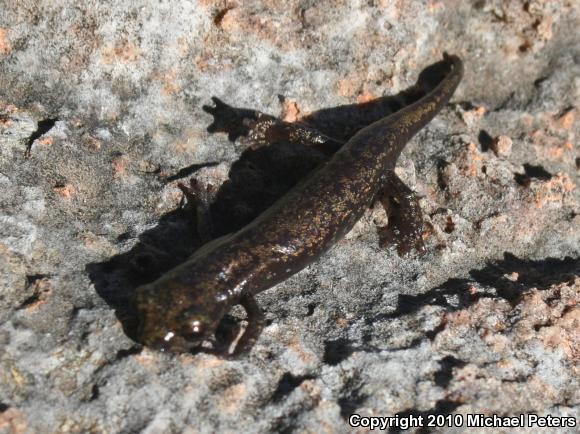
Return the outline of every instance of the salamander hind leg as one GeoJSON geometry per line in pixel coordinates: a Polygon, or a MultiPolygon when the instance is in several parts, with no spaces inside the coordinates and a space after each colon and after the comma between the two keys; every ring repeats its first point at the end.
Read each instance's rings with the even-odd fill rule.
{"type": "Polygon", "coordinates": [[[413,249],[420,253],[424,253],[425,249],[422,236],[423,232],[423,218],[417,194],[401,181],[393,172],[389,172],[386,182],[379,194],[378,198],[388,215],[388,225],[384,228],[379,229],[380,242],[383,247],[390,244],[395,243],[397,247],[398,255],[403,256],[409,254],[413,249]]]}
{"type": "Polygon", "coordinates": [[[248,316],[248,325],[238,342],[232,354],[232,357],[238,357],[250,351],[260,335],[265,324],[265,318],[255,299],[251,293],[247,292],[242,295],[240,303],[246,311],[248,316]]]}
{"type": "Polygon", "coordinates": [[[289,123],[265,114],[259,113],[256,119],[249,119],[245,120],[245,124],[249,129],[248,137],[251,142],[253,147],[260,147],[282,142],[288,143],[299,144],[316,149],[328,157],[334,154],[344,143],[327,136],[312,128],[298,122],[289,123]]]}
{"type": "Polygon", "coordinates": [[[333,155],[344,143],[331,138],[310,127],[298,122],[287,122],[270,115],[254,110],[232,107],[217,98],[213,97],[214,106],[203,105],[203,110],[215,117],[208,129],[209,133],[224,132],[228,134],[229,140],[234,141],[243,136],[250,147],[255,149],[281,142],[290,143],[297,143],[314,148],[328,156],[333,155]]]}
{"type": "Polygon", "coordinates": [[[210,198],[209,198],[211,190],[210,186],[204,188],[195,178],[191,178],[188,185],[181,183],[176,184],[183,193],[187,201],[186,205],[186,209],[193,214],[196,221],[198,235],[203,244],[209,241],[213,238],[213,234],[210,211],[210,198]]]}

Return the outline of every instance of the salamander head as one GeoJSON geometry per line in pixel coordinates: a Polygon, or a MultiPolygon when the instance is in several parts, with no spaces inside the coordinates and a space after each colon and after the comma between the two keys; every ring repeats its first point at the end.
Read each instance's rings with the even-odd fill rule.
{"type": "Polygon", "coordinates": [[[215,332],[218,324],[229,308],[229,304],[217,301],[211,291],[197,290],[181,285],[177,282],[161,279],[149,284],[141,286],[136,289],[135,306],[139,320],[139,324],[137,332],[137,340],[147,346],[165,351],[176,352],[188,352],[198,347],[215,332]]]}

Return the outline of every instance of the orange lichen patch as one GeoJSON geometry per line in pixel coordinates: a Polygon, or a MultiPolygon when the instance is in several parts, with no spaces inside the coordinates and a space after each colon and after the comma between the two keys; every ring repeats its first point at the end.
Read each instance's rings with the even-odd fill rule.
{"type": "Polygon", "coordinates": [[[15,105],[11,104],[7,104],[3,102],[0,102],[0,111],[5,113],[6,114],[12,114],[18,112],[18,108],[15,105]]]}
{"type": "Polygon", "coordinates": [[[512,148],[512,141],[510,137],[505,135],[501,135],[497,137],[492,141],[491,147],[495,154],[500,157],[507,157],[511,154],[512,148]]]}
{"type": "Polygon", "coordinates": [[[574,126],[576,119],[576,109],[571,109],[573,110],[569,110],[562,115],[556,119],[556,126],[561,129],[566,130],[570,130],[574,126]]]}
{"type": "MultiPolygon", "coordinates": [[[[473,393],[480,394],[483,387],[494,391],[501,388],[501,392],[519,399],[520,389],[511,389],[518,383],[501,381],[504,375],[518,375],[519,357],[515,359],[512,355],[543,344],[548,351],[559,352],[573,363],[580,359],[580,277],[569,278],[564,275],[565,283],[558,283],[548,287],[524,289],[520,297],[510,302],[506,300],[483,298],[478,300],[468,307],[459,311],[447,314],[442,324],[443,328],[436,337],[434,345],[442,350],[454,349],[461,345],[462,339],[469,338],[476,332],[489,349],[503,356],[494,367],[484,367],[471,364],[455,368],[452,373],[454,382],[461,382],[458,390],[468,399],[473,393]],[[504,371],[498,378],[497,371],[504,371]]],[[[558,390],[544,381],[540,375],[532,375],[527,381],[527,388],[532,396],[541,401],[558,399],[558,390]]],[[[523,406],[529,405],[523,400],[523,406]]]]}
{"type": "Polygon", "coordinates": [[[440,9],[444,8],[445,4],[441,1],[435,0],[428,0],[427,5],[427,9],[429,13],[434,13],[438,11],[440,9]]]}
{"type": "Polygon", "coordinates": [[[469,308],[455,312],[448,313],[443,317],[443,322],[448,330],[455,334],[463,330],[470,329],[477,329],[479,335],[485,340],[490,340],[491,344],[498,344],[490,336],[502,331],[506,329],[506,323],[503,315],[510,310],[511,306],[503,299],[496,299],[482,298],[473,303],[469,308]],[[495,313],[490,316],[490,312],[495,313]]]}
{"type": "Polygon", "coordinates": [[[253,35],[259,39],[264,41],[268,41],[276,45],[279,49],[286,50],[294,48],[300,44],[299,40],[293,33],[285,32],[282,29],[293,29],[301,27],[300,14],[287,14],[283,13],[287,6],[285,2],[273,1],[266,0],[264,3],[267,12],[263,12],[257,13],[250,4],[238,6],[231,5],[221,10],[214,18],[214,24],[227,33],[230,37],[234,38],[243,37],[245,40],[249,35],[253,35]]]}
{"type": "MultiPolygon", "coordinates": [[[[529,321],[530,318],[533,318],[533,325],[542,325],[547,323],[551,316],[551,310],[549,305],[544,301],[543,294],[537,291],[533,291],[523,296],[518,306],[526,315],[520,323],[521,328],[527,330],[527,335],[531,334],[535,335],[535,331],[529,321]]],[[[519,334],[521,338],[526,339],[528,337],[523,331],[519,334]]]]}
{"type": "Polygon", "coordinates": [[[514,365],[513,361],[509,359],[503,359],[497,362],[497,364],[498,368],[507,369],[512,368],[514,365]]]}
{"type": "Polygon", "coordinates": [[[54,186],[52,190],[64,199],[71,200],[76,193],[76,188],[71,184],[66,184],[54,186]]]}
{"type": "Polygon", "coordinates": [[[8,408],[8,409],[0,413],[0,432],[6,432],[12,434],[24,434],[27,429],[27,425],[26,420],[23,414],[15,408],[8,408]]]}
{"type": "Polygon", "coordinates": [[[459,168],[462,173],[466,176],[472,177],[476,177],[482,173],[481,169],[482,169],[484,159],[482,154],[475,143],[469,143],[464,149],[458,161],[459,168]]]}
{"type": "Polygon", "coordinates": [[[289,100],[284,100],[282,108],[282,114],[281,116],[284,121],[289,122],[294,122],[298,120],[301,111],[298,106],[297,102],[289,100]]]}
{"type": "Polygon", "coordinates": [[[247,396],[248,392],[246,385],[242,383],[232,385],[223,391],[219,401],[219,406],[221,410],[227,413],[233,413],[238,411],[240,407],[244,402],[247,396]]]}
{"type": "Polygon", "coordinates": [[[551,160],[560,160],[564,155],[567,148],[563,146],[565,144],[557,144],[555,145],[545,146],[541,146],[535,145],[534,148],[538,157],[542,159],[551,160]]]}
{"type": "Polygon", "coordinates": [[[574,138],[574,134],[573,130],[576,123],[576,109],[569,109],[563,113],[543,112],[537,115],[531,123],[538,128],[531,133],[530,137],[537,155],[540,159],[557,160],[564,158],[574,147],[573,142],[574,138]]]}
{"type": "Polygon", "coordinates": [[[241,19],[243,18],[241,12],[235,8],[231,7],[227,7],[218,12],[218,13],[214,18],[214,23],[223,30],[227,32],[233,32],[238,30],[242,26],[241,19]]]}
{"type": "Polygon", "coordinates": [[[576,306],[569,310],[561,317],[555,320],[552,325],[541,328],[539,332],[539,338],[547,348],[556,349],[562,349],[569,358],[580,361],[580,307],[576,306]]]}
{"type": "Polygon", "coordinates": [[[224,365],[224,360],[218,357],[211,355],[204,354],[200,354],[192,359],[196,366],[203,371],[219,367],[224,365]]]}
{"type": "Polygon", "coordinates": [[[0,115],[0,128],[8,128],[13,125],[14,121],[11,119],[7,117],[4,117],[0,115]]]}
{"type": "Polygon", "coordinates": [[[125,155],[121,155],[114,158],[111,164],[112,168],[113,178],[117,179],[125,176],[127,172],[127,168],[130,162],[129,157],[125,155]]]}
{"type": "Polygon", "coordinates": [[[178,75],[177,71],[173,69],[167,72],[160,74],[155,74],[155,79],[159,80],[162,84],[162,94],[168,95],[175,94],[181,90],[181,86],[177,83],[178,75]]]}
{"type": "Polygon", "coordinates": [[[40,145],[47,146],[52,145],[54,142],[54,138],[51,136],[44,136],[40,138],[39,138],[36,143],[40,145]]]}
{"type": "Polygon", "coordinates": [[[484,116],[486,112],[486,108],[482,106],[479,107],[475,109],[475,113],[480,117],[484,116]]]}
{"type": "Polygon", "coordinates": [[[534,191],[534,197],[535,203],[538,208],[541,208],[548,203],[555,202],[562,202],[568,194],[576,188],[576,185],[573,183],[568,174],[564,173],[558,173],[546,181],[538,181],[532,182],[531,187],[534,191]]]}
{"type": "Polygon", "coordinates": [[[12,49],[8,36],[8,30],[4,28],[0,28],[0,55],[7,55],[11,53],[12,49]]]}
{"type": "Polygon", "coordinates": [[[362,104],[371,101],[377,97],[374,94],[367,90],[364,90],[362,94],[360,94],[357,98],[357,103],[362,104]]]}
{"type": "Polygon", "coordinates": [[[580,323],[580,278],[576,277],[574,282],[554,285],[546,291],[534,289],[531,293],[525,295],[518,306],[521,318],[519,322],[517,335],[523,340],[536,339],[540,341],[548,348],[555,350],[561,349],[566,356],[574,360],[580,360],[580,341],[579,337],[580,323]]]}
{"type": "Polygon", "coordinates": [[[481,106],[474,109],[465,111],[461,115],[463,120],[466,125],[470,127],[477,125],[486,112],[486,107],[481,106]]]}
{"type": "Polygon", "coordinates": [[[139,354],[134,355],[134,360],[140,365],[149,370],[153,370],[157,367],[158,357],[157,352],[150,351],[146,347],[139,354]]]}
{"type": "Polygon", "coordinates": [[[545,16],[537,26],[537,31],[538,35],[542,40],[547,41],[551,39],[553,35],[553,18],[550,16],[545,16]]]}
{"type": "Polygon", "coordinates": [[[337,90],[338,94],[342,96],[349,97],[353,96],[359,92],[360,88],[360,78],[356,77],[346,78],[340,80],[337,84],[337,90]]]}
{"type": "MultiPolygon", "coordinates": [[[[426,222],[424,226],[423,231],[422,238],[425,242],[435,235],[435,231],[433,226],[430,222],[426,222]]],[[[435,197],[436,193],[434,193],[430,196],[435,197]]]]}
{"type": "Polygon", "coordinates": [[[547,149],[547,154],[545,154],[548,158],[554,160],[562,158],[562,157],[564,153],[564,148],[562,147],[551,147],[547,149]]]}
{"type": "Polygon", "coordinates": [[[461,311],[449,313],[444,316],[443,322],[448,325],[454,327],[463,327],[468,326],[472,323],[472,318],[470,314],[465,310],[461,310],[461,311]]]}
{"type": "Polygon", "coordinates": [[[113,46],[109,46],[101,50],[101,55],[104,63],[109,64],[117,62],[126,63],[135,62],[138,58],[140,53],[137,47],[132,43],[128,41],[119,41],[113,46]]]}

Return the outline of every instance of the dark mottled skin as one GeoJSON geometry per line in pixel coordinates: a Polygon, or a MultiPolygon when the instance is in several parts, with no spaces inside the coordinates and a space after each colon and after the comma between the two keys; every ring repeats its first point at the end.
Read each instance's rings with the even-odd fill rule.
{"type": "MultiPolygon", "coordinates": [[[[220,321],[233,305],[241,303],[248,313],[249,325],[233,352],[237,354],[250,348],[260,332],[263,320],[253,295],[272,287],[312,263],[349,231],[374,200],[379,199],[387,208],[400,207],[403,212],[390,219],[390,229],[399,241],[399,251],[404,253],[415,247],[421,248],[422,218],[414,193],[394,175],[395,164],[405,144],[445,106],[461,80],[463,68],[460,58],[447,56],[438,66],[444,73],[437,84],[414,103],[359,130],[343,145],[340,140],[331,139],[304,124],[287,124],[267,115],[253,113],[246,122],[249,133],[257,141],[267,141],[278,135],[292,141],[307,142],[313,146],[319,145],[330,154],[339,147],[332,157],[249,224],[237,232],[209,242],[182,264],[171,270],[156,281],[138,288],[136,292],[136,306],[140,316],[139,338],[145,345],[177,352],[192,350],[214,334],[220,321]]],[[[222,103],[216,100],[216,111],[222,103]]],[[[194,197],[190,189],[188,198],[194,197]]]]}

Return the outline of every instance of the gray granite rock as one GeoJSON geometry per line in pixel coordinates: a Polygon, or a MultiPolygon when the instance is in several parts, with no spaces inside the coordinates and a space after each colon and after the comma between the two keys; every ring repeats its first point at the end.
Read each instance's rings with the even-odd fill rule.
{"type": "MultiPolygon", "coordinates": [[[[579,194],[580,8],[576,1],[376,1],[366,2],[190,1],[87,2],[4,0],[0,6],[0,429],[0,433],[347,432],[349,415],[416,417],[430,414],[543,415],[574,417],[580,424],[580,227],[579,194]],[[307,148],[285,148],[269,154],[248,151],[244,139],[206,131],[214,119],[201,108],[216,96],[233,106],[257,109],[291,121],[308,119],[314,113],[397,93],[412,85],[423,68],[440,59],[444,51],[462,56],[467,73],[450,105],[408,144],[397,171],[422,196],[427,254],[400,258],[393,248],[380,248],[375,223],[385,221],[380,209],[369,210],[355,228],[321,260],[274,288],[257,296],[269,323],[251,354],[234,362],[210,354],[170,355],[140,347],[133,339],[127,299],[137,284],[150,281],[200,246],[194,225],[183,208],[177,182],[193,177],[214,188],[214,216],[223,231],[239,227],[320,162],[307,148]]],[[[520,432],[555,432],[555,428],[527,427],[520,432]]],[[[463,432],[463,428],[445,427],[439,432],[463,432]]]]}

